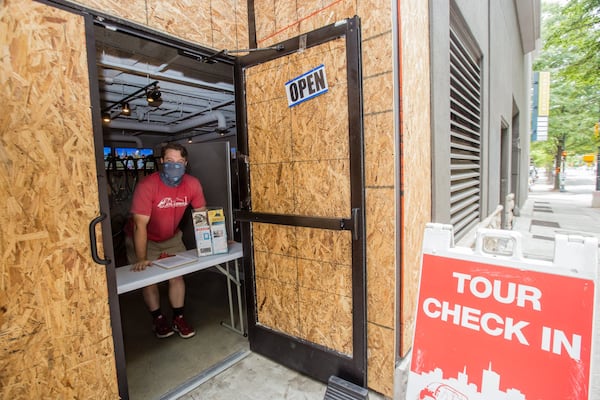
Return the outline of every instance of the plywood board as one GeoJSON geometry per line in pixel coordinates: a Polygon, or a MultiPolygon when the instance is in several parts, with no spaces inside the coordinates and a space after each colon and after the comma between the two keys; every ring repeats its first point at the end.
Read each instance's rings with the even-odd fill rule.
{"type": "Polygon", "coordinates": [[[10,95],[4,101],[5,109],[0,116],[0,149],[2,168],[0,175],[0,202],[7,205],[7,212],[0,213],[0,252],[4,261],[0,266],[0,368],[0,385],[5,398],[117,398],[118,394],[105,268],[91,261],[88,223],[99,214],[97,183],[90,109],[89,84],[84,26],[82,17],[33,1],[7,0],[0,9],[0,41],[6,44],[0,71],[0,82],[10,95]]]}
{"type": "Polygon", "coordinates": [[[254,254],[258,323],[275,330],[313,342],[348,355],[352,355],[352,286],[351,261],[351,238],[349,232],[253,223],[253,234],[255,238],[254,254]]]}

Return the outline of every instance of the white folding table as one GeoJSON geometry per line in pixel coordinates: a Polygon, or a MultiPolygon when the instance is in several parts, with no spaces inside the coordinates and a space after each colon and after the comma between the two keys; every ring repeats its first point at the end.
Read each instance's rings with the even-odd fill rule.
{"type": "Polygon", "coordinates": [[[222,321],[222,325],[240,334],[246,336],[243,323],[241,288],[241,284],[238,261],[239,259],[243,258],[243,248],[241,243],[231,242],[228,246],[228,253],[199,257],[198,258],[196,248],[179,254],[194,259],[196,261],[173,268],[167,269],[154,265],[151,266],[142,271],[132,271],[130,265],[116,268],[117,284],[117,293],[121,294],[187,274],[198,271],[214,267],[227,278],[228,299],[230,314],[230,325],[222,321]],[[236,286],[239,324],[239,329],[236,328],[234,312],[232,289],[232,284],[236,286]],[[230,262],[233,261],[235,271],[233,276],[230,270],[230,262]],[[226,264],[224,268],[222,264],[226,264]]]}

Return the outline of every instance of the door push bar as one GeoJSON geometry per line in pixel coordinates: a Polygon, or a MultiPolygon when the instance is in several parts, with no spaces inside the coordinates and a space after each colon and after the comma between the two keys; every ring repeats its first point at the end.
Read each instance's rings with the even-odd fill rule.
{"type": "Polygon", "coordinates": [[[258,213],[242,210],[238,210],[234,211],[234,219],[241,222],[254,222],[293,226],[307,227],[334,230],[348,230],[352,232],[354,240],[358,240],[360,223],[359,218],[359,208],[352,208],[352,217],[349,219],[343,219],[316,217],[281,214],[262,213],[258,213]]]}

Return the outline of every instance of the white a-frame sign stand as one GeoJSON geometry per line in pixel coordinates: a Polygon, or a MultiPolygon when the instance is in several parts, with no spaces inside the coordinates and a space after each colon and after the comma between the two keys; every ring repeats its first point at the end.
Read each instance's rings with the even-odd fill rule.
{"type": "Polygon", "coordinates": [[[556,235],[554,262],[523,258],[520,232],[499,230],[482,230],[478,231],[475,249],[455,247],[452,226],[429,223],[425,229],[415,331],[406,400],[496,400],[591,399],[592,350],[594,326],[594,309],[598,276],[598,239],[590,237],[556,235]]]}

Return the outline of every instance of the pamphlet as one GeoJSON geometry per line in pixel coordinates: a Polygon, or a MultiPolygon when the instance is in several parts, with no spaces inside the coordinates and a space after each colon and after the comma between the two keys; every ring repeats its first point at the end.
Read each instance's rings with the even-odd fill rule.
{"type": "Polygon", "coordinates": [[[153,264],[166,269],[170,269],[195,262],[198,258],[192,258],[180,255],[174,255],[158,259],[153,261],[153,264]]]}
{"type": "Polygon", "coordinates": [[[222,208],[217,208],[213,209],[209,209],[208,214],[208,219],[211,231],[212,241],[213,254],[220,254],[228,252],[227,235],[224,212],[222,208]]]}
{"type": "Polygon", "coordinates": [[[213,254],[211,235],[211,231],[206,210],[195,209],[192,213],[192,216],[196,241],[197,253],[199,257],[203,256],[207,256],[213,254]]]}

